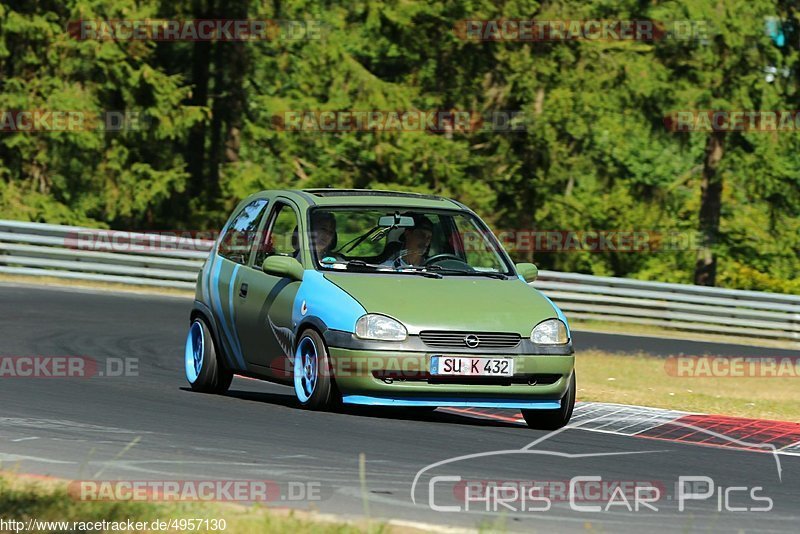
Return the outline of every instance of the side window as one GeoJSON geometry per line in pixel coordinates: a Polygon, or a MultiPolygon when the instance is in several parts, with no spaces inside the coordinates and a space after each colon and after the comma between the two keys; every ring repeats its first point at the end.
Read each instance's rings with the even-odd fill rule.
{"type": "Polygon", "coordinates": [[[260,245],[257,250],[254,264],[255,268],[260,268],[263,262],[268,256],[277,255],[290,256],[299,259],[299,235],[297,215],[291,207],[283,203],[275,205],[273,214],[267,231],[264,235],[260,245]]]}
{"type": "Polygon", "coordinates": [[[258,228],[266,210],[267,200],[263,199],[257,199],[245,206],[232,221],[220,242],[218,249],[218,253],[227,259],[243,265],[247,264],[250,252],[255,241],[258,228]]]}

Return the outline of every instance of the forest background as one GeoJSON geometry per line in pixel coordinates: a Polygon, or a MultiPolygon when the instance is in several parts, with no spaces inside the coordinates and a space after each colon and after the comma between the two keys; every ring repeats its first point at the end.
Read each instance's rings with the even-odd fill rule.
{"type": "Polygon", "coordinates": [[[145,118],[135,129],[0,133],[0,218],[134,230],[218,229],[238,201],[257,190],[279,188],[346,187],[407,190],[450,196],[470,206],[498,232],[647,232],[652,236],[671,236],[672,245],[644,251],[554,251],[510,246],[512,256],[548,269],[800,294],[800,126],[768,131],[680,130],[669,117],[686,110],[800,110],[800,21],[795,1],[743,0],[434,1],[386,0],[335,2],[292,0],[0,0],[0,111],[49,110],[102,114],[114,109],[145,118]],[[286,112],[354,111],[466,111],[484,116],[500,111],[516,114],[512,132],[483,128],[320,132],[280,127],[286,112]],[[691,35],[665,34],[656,39],[556,39],[528,41],[465,37],[464,20],[651,21],[661,29],[688,22],[691,35]],[[75,21],[242,19],[273,21],[269,38],[244,41],[77,38],[75,21]]]}

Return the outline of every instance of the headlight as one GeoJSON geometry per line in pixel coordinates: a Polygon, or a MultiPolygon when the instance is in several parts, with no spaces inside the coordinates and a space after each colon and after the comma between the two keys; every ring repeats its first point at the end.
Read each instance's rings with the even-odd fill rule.
{"type": "Polygon", "coordinates": [[[568,340],[566,327],[563,322],[558,319],[550,319],[540,323],[532,330],[530,338],[533,343],[540,344],[566,344],[568,340]]]}
{"type": "Polygon", "coordinates": [[[355,330],[356,337],[366,339],[388,341],[402,341],[406,339],[407,335],[407,330],[401,323],[396,320],[386,316],[374,314],[367,314],[358,319],[355,330]]]}

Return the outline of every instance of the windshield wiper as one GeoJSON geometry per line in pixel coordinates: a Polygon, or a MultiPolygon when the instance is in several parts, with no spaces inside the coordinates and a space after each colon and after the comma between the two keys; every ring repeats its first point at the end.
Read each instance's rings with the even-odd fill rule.
{"type": "MultiPolygon", "coordinates": [[[[364,268],[371,269],[382,272],[407,273],[411,273],[432,278],[442,278],[442,275],[471,276],[479,276],[506,280],[508,276],[500,272],[482,271],[475,270],[469,271],[447,268],[436,265],[423,266],[407,265],[396,268],[381,264],[374,264],[366,262],[362,260],[352,259],[354,260],[338,261],[335,264],[342,264],[349,268],[364,268]]],[[[326,264],[330,266],[334,264],[326,264]]]]}
{"type": "Polygon", "coordinates": [[[481,276],[504,280],[509,277],[505,274],[499,272],[475,271],[466,274],[476,276],[481,276]]]}
{"type": "Polygon", "coordinates": [[[436,272],[430,271],[424,267],[412,266],[403,266],[397,268],[395,272],[407,272],[424,276],[431,278],[441,279],[442,275],[436,272]]]}
{"type": "Polygon", "coordinates": [[[481,276],[499,279],[506,279],[507,275],[499,272],[485,271],[479,271],[475,270],[467,271],[442,267],[435,265],[431,265],[424,268],[438,273],[465,276],[481,276]]]}
{"type": "Polygon", "coordinates": [[[364,268],[376,270],[387,267],[383,265],[369,263],[362,260],[352,259],[354,260],[338,260],[332,264],[327,264],[328,266],[337,264],[341,265],[345,265],[347,269],[354,268],[364,268]]]}
{"type": "MultiPolygon", "coordinates": [[[[426,271],[416,267],[412,266],[397,268],[381,264],[374,264],[355,259],[354,260],[338,261],[336,263],[345,265],[348,270],[352,268],[362,268],[371,269],[379,272],[396,273],[405,273],[416,274],[427,277],[441,279],[442,275],[435,272],[426,271]]],[[[330,266],[335,264],[326,264],[330,266]]]]}

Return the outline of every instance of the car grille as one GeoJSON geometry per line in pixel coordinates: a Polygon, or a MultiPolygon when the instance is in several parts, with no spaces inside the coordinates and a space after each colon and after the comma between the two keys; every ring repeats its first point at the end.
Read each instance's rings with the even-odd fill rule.
{"type": "Polygon", "coordinates": [[[414,372],[398,370],[388,370],[384,371],[373,371],[372,376],[389,384],[396,383],[417,383],[463,385],[498,385],[505,386],[526,384],[531,386],[550,385],[556,383],[563,376],[559,374],[521,374],[510,377],[470,376],[433,376],[426,372],[414,372]]]}
{"type": "Polygon", "coordinates": [[[512,348],[517,346],[520,342],[521,336],[515,333],[498,333],[446,331],[422,331],[419,336],[427,346],[438,348],[462,348],[489,349],[512,348]],[[474,336],[478,341],[478,345],[473,347],[467,344],[466,340],[467,336],[474,336]]]}

